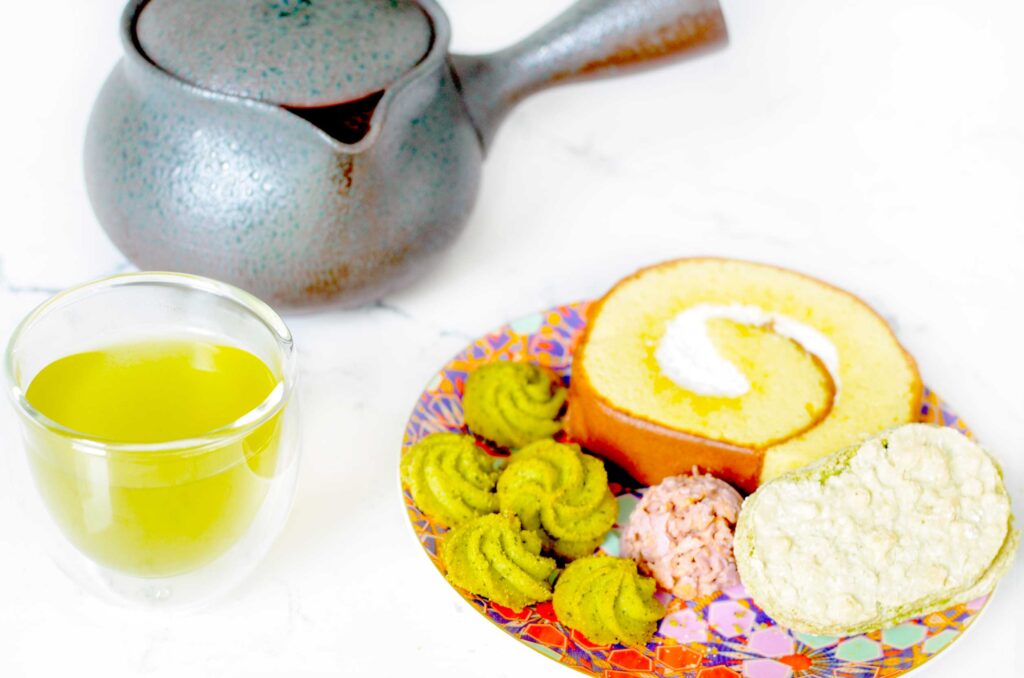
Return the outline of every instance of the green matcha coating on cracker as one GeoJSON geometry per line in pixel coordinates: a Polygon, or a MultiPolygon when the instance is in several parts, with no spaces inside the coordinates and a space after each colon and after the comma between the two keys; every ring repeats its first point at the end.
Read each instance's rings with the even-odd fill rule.
{"type": "Polygon", "coordinates": [[[550,600],[552,594],[549,580],[558,567],[554,560],[540,555],[542,540],[538,533],[523,530],[517,517],[505,513],[481,516],[450,530],[441,543],[441,556],[447,571],[447,578],[452,584],[504,606],[517,610],[534,603],[550,600]]]}
{"type": "Polygon", "coordinates": [[[535,441],[555,435],[562,427],[559,417],[567,396],[567,390],[556,375],[545,369],[533,364],[505,361],[499,361],[480,366],[467,377],[463,398],[465,420],[470,431],[502,447],[516,449],[535,441]]]}
{"type": "Polygon", "coordinates": [[[402,459],[400,468],[402,481],[409,488],[415,503],[424,513],[442,525],[450,527],[498,510],[498,501],[494,491],[498,475],[493,459],[477,446],[472,436],[454,433],[435,433],[426,437],[411,447],[402,459]]]}
{"type": "Polygon", "coordinates": [[[639,574],[633,560],[601,555],[580,558],[568,565],[556,582],[553,599],[554,609],[559,619],[565,626],[577,630],[593,643],[602,644],[622,643],[628,645],[640,645],[649,641],[656,631],[658,621],[665,616],[665,608],[654,596],[656,587],[655,580],[639,574]]]}
{"type": "Polygon", "coordinates": [[[567,559],[577,558],[591,554],[602,542],[614,524],[617,513],[617,501],[609,489],[606,470],[600,459],[581,453],[577,445],[563,444],[550,440],[541,440],[531,444],[512,454],[498,482],[498,497],[501,510],[517,514],[526,529],[543,531],[555,553],[567,559]]]}

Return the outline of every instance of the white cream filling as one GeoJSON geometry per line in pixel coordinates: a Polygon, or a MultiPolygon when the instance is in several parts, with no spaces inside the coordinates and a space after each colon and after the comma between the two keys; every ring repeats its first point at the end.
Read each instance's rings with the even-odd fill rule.
{"type": "Polygon", "coordinates": [[[758,306],[737,304],[724,305],[712,304],[698,304],[679,313],[669,322],[656,350],[655,357],[662,372],[677,385],[700,395],[726,397],[740,397],[750,390],[749,380],[738,368],[721,355],[713,343],[707,327],[708,320],[720,318],[755,327],[769,327],[776,333],[794,341],[822,361],[834,381],[837,395],[839,388],[839,358],[837,349],[828,337],[814,328],[782,314],[767,311],[758,306]]]}

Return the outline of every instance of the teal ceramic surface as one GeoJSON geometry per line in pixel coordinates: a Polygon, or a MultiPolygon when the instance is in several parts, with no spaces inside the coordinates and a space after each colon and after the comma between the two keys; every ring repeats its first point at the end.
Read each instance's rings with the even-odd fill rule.
{"type": "Polygon", "coordinates": [[[224,63],[213,63],[220,45],[193,20],[155,28],[148,38],[167,51],[157,60],[140,47],[139,20],[147,11],[147,0],[136,0],[126,7],[120,28],[125,54],[102,87],[88,124],[85,153],[86,185],[96,214],[112,241],[141,269],[187,271],[229,281],[281,307],[363,304],[405,284],[423,272],[461,230],[475,200],[484,153],[504,115],[522,98],[547,86],[663,60],[723,44],[727,33],[715,0],[582,0],[523,42],[487,56],[449,55],[450,28],[446,16],[432,0],[416,3],[426,25],[403,2],[361,3],[367,10],[360,23],[369,33],[383,26],[405,26],[397,32],[378,31],[370,42],[357,30],[336,50],[323,48],[324,30],[340,30],[331,13],[359,9],[347,0],[274,0],[185,2],[192,12],[210,11],[224,31],[244,24],[252,44],[261,45],[258,60],[282,71],[227,77],[247,59],[244,45],[224,42],[224,63]],[[293,42],[304,12],[319,32],[299,49],[293,42]],[[317,66],[311,74],[294,67],[296,48],[317,66]],[[250,33],[256,29],[277,31],[276,51],[263,49],[271,38],[250,33]],[[416,36],[423,37],[429,25],[427,52],[417,58],[416,36]],[[192,40],[205,55],[185,54],[192,40]]]}
{"type": "Polygon", "coordinates": [[[149,0],[140,11],[134,32],[142,52],[157,65],[185,81],[214,91],[296,107],[324,106],[361,99],[386,88],[415,66],[427,54],[433,39],[431,21],[413,0],[273,0],[261,3],[250,0],[149,0]]]}

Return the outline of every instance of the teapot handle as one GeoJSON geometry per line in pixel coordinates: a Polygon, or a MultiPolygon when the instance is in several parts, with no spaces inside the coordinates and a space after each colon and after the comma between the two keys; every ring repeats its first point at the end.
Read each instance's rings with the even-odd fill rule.
{"type": "Polygon", "coordinates": [[[469,113],[486,150],[498,126],[513,106],[527,96],[546,87],[577,79],[616,74],[632,67],[647,65],[721,46],[728,42],[725,23],[718,0],[579,0],[559,16],[519,43],[488,55],[452,55],[451,63],[469,113]]]}

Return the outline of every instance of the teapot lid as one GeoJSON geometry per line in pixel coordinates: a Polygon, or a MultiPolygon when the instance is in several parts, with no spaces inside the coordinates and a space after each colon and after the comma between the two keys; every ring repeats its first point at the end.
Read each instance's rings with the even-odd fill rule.
{"type": "Polygon", "coordinates": [[[386,88],[424,58],[433,41],[433,29],[427,14],[411,0],[149,0],[136,17],[134,31],[139,46],[149,59],[163,69],[198,86],[223,93],[295,107],[313,107],[355,101],[386,88]]]}

